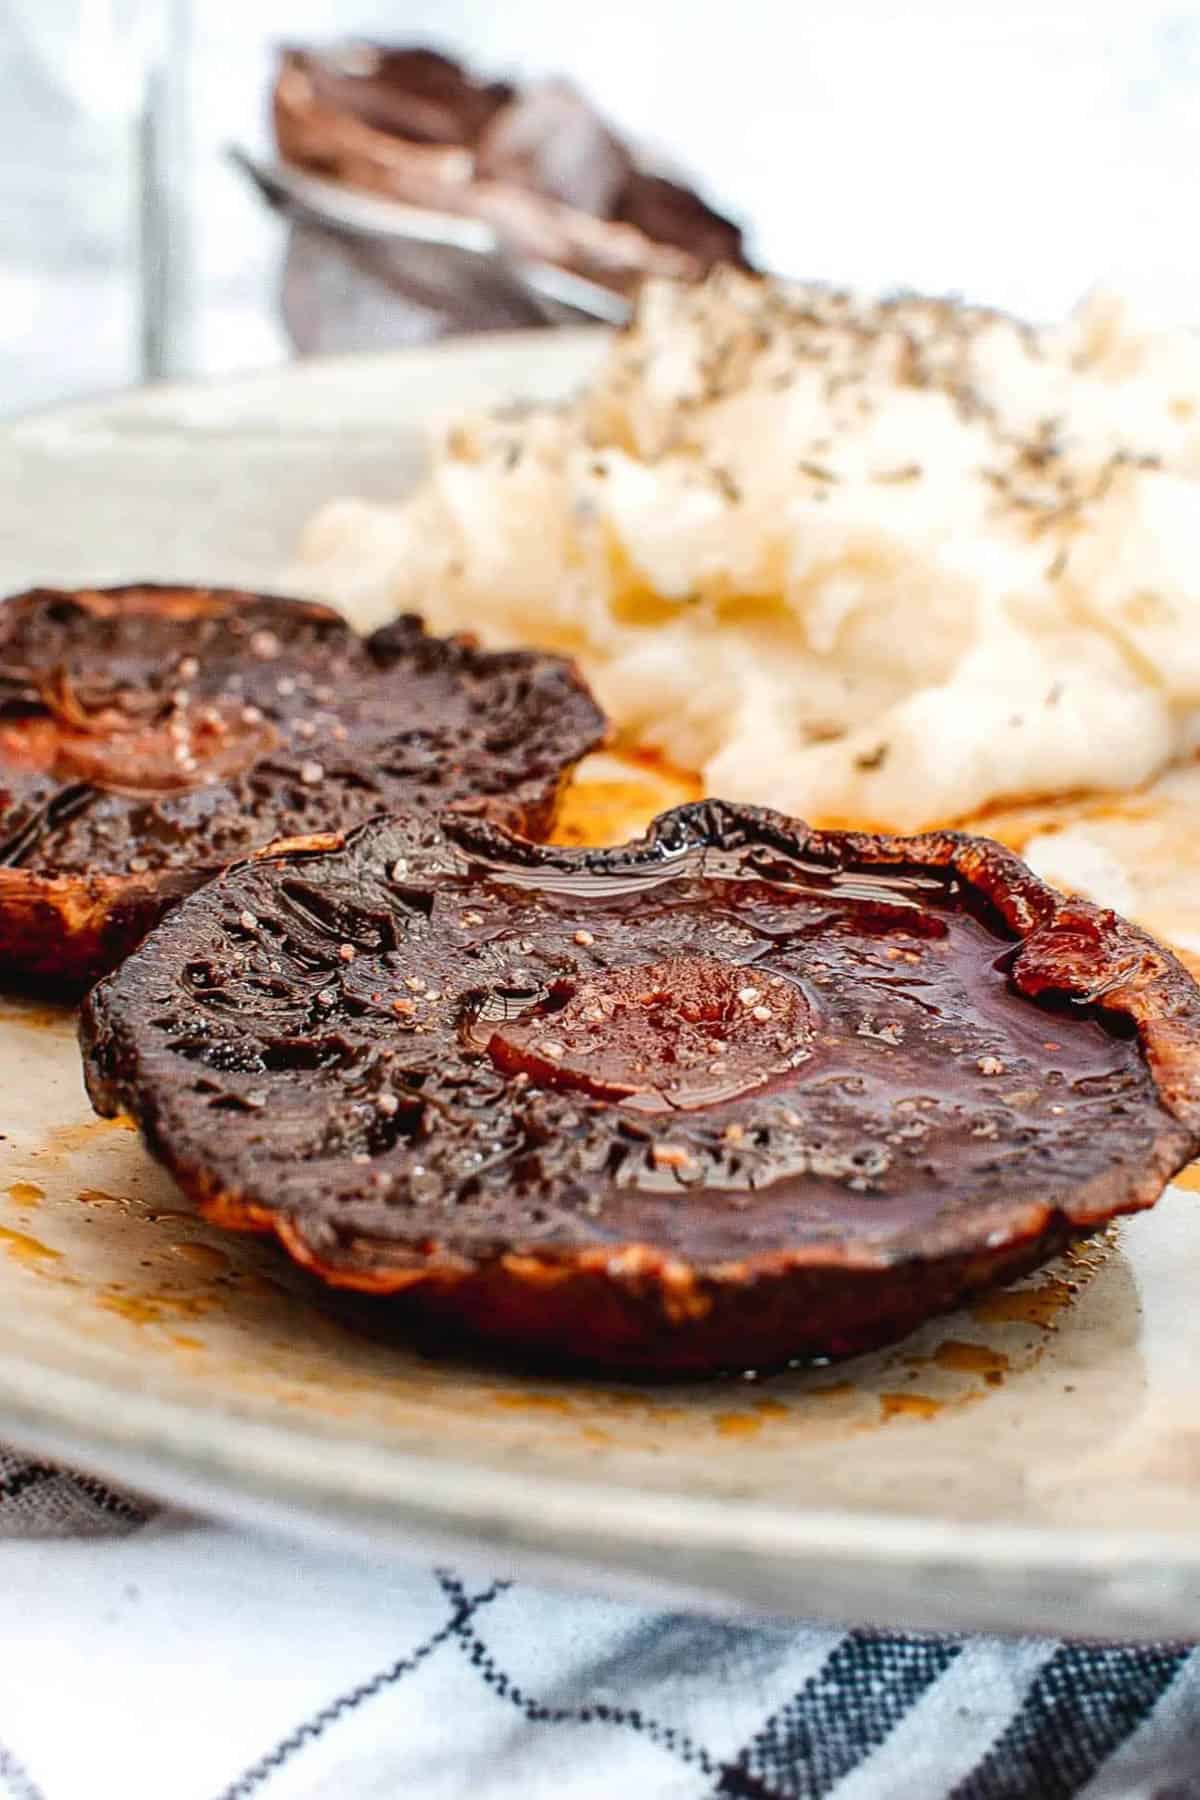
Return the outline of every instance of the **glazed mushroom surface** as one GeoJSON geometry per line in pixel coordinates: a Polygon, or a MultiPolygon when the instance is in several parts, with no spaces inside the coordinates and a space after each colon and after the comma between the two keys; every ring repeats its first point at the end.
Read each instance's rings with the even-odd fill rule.
{"type": "Polygon", "coordinates": [[[1200,990],[1175,959],[1118,916],[1056,895],[999,845],[950,833],[903,839],[819,832],[765,811],[704,802],[662,816],[645,840],[610,851],[539,848],[475,818],[399,819],[239,865],[184,903],[85,1005],[83,1034],[89,1090],[100,1110],[132,1112],[151,1147],[213,1219],[277,1234],[290,1252],[328,1282],[383,1296],[454,1331],[565,1359],[670,1374],[861,1350],[1030,1267],[1119,1213],[1147,1206],[1200,1146],[1200,990]]]}
{"type": "Polygon", "coordinates": [[[298,601],[222,590],[142,587],[74,592],[35,590],[0,605],[0,964],[71,985],[110,968],[172,900],[235,859],[276,839],[350,827],[376,813],[483,799],[495,817],[535,837],[549,830],[562,781],[576,760],[603,737],[603,719],[568,663],[532,652],[483,653],[464,640],[431,638],[411,616],[362,639],[331,609],[298,601]]]}

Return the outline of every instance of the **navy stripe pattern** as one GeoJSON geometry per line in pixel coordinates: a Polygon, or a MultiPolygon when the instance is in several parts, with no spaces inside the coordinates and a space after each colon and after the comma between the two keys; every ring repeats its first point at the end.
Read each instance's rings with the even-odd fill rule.
{"type": "Polygon", "coordinates": [[[60,1467],[0,1450],[0,1537],[94,1535],[133,1530],[147,1521],[150,1512],[133,1498],[112,1489],[100,1481],[60,1467]]]}
{"type": "MultiPolygon", "coordinates": [[[[562,1727],[592,1727],[642,1740],[647,1753],[638,1793],[685,1793],[697,1800],[835,1800],[844,1781],[870,1763],[872,1796],[888,1800],[904,1773],[903,1761],[888,1762],[888,1741],[904,1718],[970,1650],[968,1641],[863,1631],[831,1636],[831,1648],[820,1668],[761,1724],[736,1755],[724,1755],[700,1732],[639,1701],[639,1683],[661,1652],[663,1631],[682,1622],[646,1620],[626,1641],[627,1700],[615,1701],[607,1680],[603,1694],[573,1702],[532,1691],[487,1643],[485,1609],[509,1588],[499,1582],[472,1596],[458,1577],[443,1571],[437,1575],[447,1604],[446,1618],[422,1644],[299,1725],[219,1795],[218,1800],[247,1800],[272,1793],[274,1778],[292,1769],[307,1748],[422,1665],[435,1651],[456,1649],[487,1695],[540,1735],[562,1727]]],[[[1074,1800],[1152,1715],[1192,1652],[1184,1647],[1129,1649],[1061,1645],[1054,1650],[971,1773],[955,1785],[929,1790],[927,1800],[1074,1800]]],[[[1200,1800],[1190,1785],[1191,1745],[1184,1766],[1172,1760],[1154,1800],[1200,1800]]],[[[604,1752],[603,1742],[579,1765],[583,1792],[593,1795],[604,1752]]],[[[721,1642],[720,1633],[696,1620],[694,1643],[721,1642]]],[[[480,1796],[489,1794],[488,1770],[481,1767],[470,1785],[480,1796]]],[[[460,1707],[471,1707],[470,1693],[458,1690],[460,1707]]],[[[569,1800],[569,1779],[554,1789],[569,1800]]],[[[617,1666],[608,1655],[603,1662],[610,1678],[617,1666]]]]}
{"type": "MultiPolygon", "coordinates": [[[[766,1724],[738,1758],[738,1768],[759,1780],[762,1791],[796,1800],[821,1800],[878,1745],[884,1742],[907,1712],[961,1653],[959,1643],[910,1636],[853,1632],[841,1641],[817,1674],[766,1724]],[[869,1704],[855,1706],[854,1695],[862,1695],[869,1704]]],[[[741,1792],[728,1778],[718,1790],[723,1795],[741,1792]]]]}
{"type": "Polygon", "coordinates": [[[1140,1649],[1064,1646],[1056,1651],[1034,1680],[1024,1704],[978,1768],[956,1788],[951,1800],[1022,1800],[1034,1793],[1042,1800],[1072,1800],[1100,1771],[1104,1763],[1154,1710],[1191,1654],[1190,1648],[1140,1649]]]}

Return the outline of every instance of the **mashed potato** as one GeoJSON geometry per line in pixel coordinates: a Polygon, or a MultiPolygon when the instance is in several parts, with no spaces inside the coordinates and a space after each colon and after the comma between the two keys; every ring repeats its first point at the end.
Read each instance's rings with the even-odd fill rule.
{"type": "Polygon", "coordinates": [[[304,535],[297,584],[367,624],[415,608],[437,629],[470,628],[489,644],[535,643],[576,654],[624,742],[659,751],[728,798],[764,802],[817,820],[869,822],[905,829],[964,817],[997,800],[1139,785],[1196,743],[1200,721],[1200,336],[1141,333],[1114,300],[1095,297],[1064,325],[1038,331],[994,313],[911,296],[881,301],[724,273],[697,289],[654,284],[592,385],[564,408],[511,409],[460,421],[443,436],[425,484],[394,509],[345,499],[324,508],[304,535]]]}

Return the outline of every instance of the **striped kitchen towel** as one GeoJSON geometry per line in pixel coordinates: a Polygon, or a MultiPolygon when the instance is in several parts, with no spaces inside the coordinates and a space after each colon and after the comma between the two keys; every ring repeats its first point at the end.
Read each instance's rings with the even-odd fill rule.
{"type": "Polygon", "coordinates": [[[737,1622],[641,1610],[622,1603],[284,1544],[153,1508],[35,1460],[0,1452],[0,1717],[0,1800],[417,1800],[825,1800],[1200,1800],[1200,1654],[1187,1645],[1123,1647],[737,1622]]]}

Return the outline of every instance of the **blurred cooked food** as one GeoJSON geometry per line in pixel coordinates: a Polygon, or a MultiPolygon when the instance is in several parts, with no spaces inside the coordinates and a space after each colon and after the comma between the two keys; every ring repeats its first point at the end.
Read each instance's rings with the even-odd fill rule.
{"type": "Polygon", "coordinates": [[[379,812],[472,800],[533,836],[549,831],[566,773],[603,738],[603,720],[571,668],[555,656],[479,652],[466,640],[428,638],[416,619],[403,619],[363,640],[327,607],[238,591],[142,586],[104,590],[35,590],[0,604],[0,970],[77,988],[116,964],[172,903],[231,861],[279,838],[341,830],[379,812]]]}
{"type": "Polygon", "coordinates": [[[616,215],[624,191],[633,174],[632,157],[614,134],[569,83],[547,82],[503,105],[480,134],[476,150],[476,173],[483,180],[509,183],[604,219],[616,215]]]}
{"type": "Polygon", "coordinates": [[[436,52],[420,48],[398,49],[353,44],[337,52],[285,51],[284,67],[301,72],[311,88],[313,99],[321,106],[350,117],[375,130],[424,144],[458,145],[474,141],[496,113],[514,97],[514,90],[506,83],[484,84],[471,79],[456,62],[436,52]]]}
{"type": "Polygon", "coordinates": [[[635,155],[579,92],[565,81],[549,81],[523,88],[478,81],[453,60],[434,52],[355,43],[328,50],[287,49],[282,56],[274,94],[274,122],[279,151],[287,162],[418,207],[476,216],[491,225],[511,253],[554,263],[623,291],[649,274],[696,280],[718,262],[745,265],[740,229],[707,206],[694,191],[639,167],[635,155]]]}

